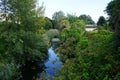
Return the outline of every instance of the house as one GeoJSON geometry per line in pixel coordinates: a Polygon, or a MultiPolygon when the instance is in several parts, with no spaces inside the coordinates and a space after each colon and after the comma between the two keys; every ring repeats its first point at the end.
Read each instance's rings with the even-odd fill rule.
{"type": "Polygon", "coordinates": [[[86,25],[85,28],[86,31],[93,31],[97,30],[97,25],[86,25]]]}

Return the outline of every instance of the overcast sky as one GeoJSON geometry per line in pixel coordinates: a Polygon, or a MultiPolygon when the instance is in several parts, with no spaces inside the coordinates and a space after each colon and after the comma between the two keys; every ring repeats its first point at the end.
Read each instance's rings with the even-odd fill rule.
{"type": "Polygon", "coordinates": [[[107,15],[104,11],[107,5],[111,0],[39,0],[39,4],[41,5],[43,1],[44,2],[45,10],[45,16],[50,17],[48,18],[52,18],[53,13],[57,11],[61,11],[60,10],[64,12],[65,14],[69,13],[72,14],[76,14],[74,15],[79,16],[83,14],[90,15],[95,22],[97,22],[98,18],[101,16],[107,17],[107,15]]]}

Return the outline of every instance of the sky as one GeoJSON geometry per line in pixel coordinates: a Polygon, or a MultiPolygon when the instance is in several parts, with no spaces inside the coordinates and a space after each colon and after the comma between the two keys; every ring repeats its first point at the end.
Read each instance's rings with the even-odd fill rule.
{"type": "Polygon", "coordinates": [[[52,19],[52,15],[56,12],[58,11],[62,11],[66,14],[68,13],[73,14],[77,16],[79,16],[83,14],[90,15],[95,22],[97,22],[99,17],[102,16],[106,17],[105,18],[109,17],[106,15],[108,14],[103,11],[105,10],[107,5],[111,0],[39,0],[39,5],[43,5],[41,4],[44,3],[45,11],[45,16],[46,16],[52,19]]]}

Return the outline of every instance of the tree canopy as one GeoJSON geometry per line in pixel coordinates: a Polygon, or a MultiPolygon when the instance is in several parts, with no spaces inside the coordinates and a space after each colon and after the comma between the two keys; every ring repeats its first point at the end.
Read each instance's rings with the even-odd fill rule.
{"type": "MultiPolygon", "coordinates": [[[[9,19],[1,22],[0,23],[0,73],[3,72],[3,74],[0,74],[0,79],[3,80],[18,80],[23,77],[23,75],[21,71],[22,69],[24,72],[24,67],[26,64],[27,63],[32,63],[36,61],[41,61],[41,64],[47,58],[47,54],[48,42],[46,42],[46,36],[44,36],[37,30],[39,30],[41,26],[37,24],[36,23],[39,18],[40,17],[35,15],[38,14],[42,14],[41,12],[45,10],[41,9],[39,10],[41,11],[37,11],[36,6],[36,4],[37,0],[6,0],[8,2],[5,4],[9,5],[9,12],[7,18],[9,19]],[[11,74],[6,74],[6,73],[10,73],[11,74]],[[5,78],[4,76],[5,74],[5,78]],[[3,68],[5,69],[2,69],[3,68]]],[[[40,8],[42,8],[41,5],[40,8]]]]}
{"type": "Polygon", "coordinates": [[[110,2],[106,8],[106,11],[110,17],[109,20],[110,25],[113,31],[115,31],[114,39],[115,43],[114,42],[115,53],[119,54],[117,53],[119,53],[120,41],[120,34],[119,36],[120,32],[120,0],[114,0],[110,2]]]}
{"type": "Polygon", "coordinates": [[[98,26],[104,26],[106,22],[105,18],[103,17],[105,16],[100,16],[97,23],[98,26]]]}
{"type": "Polygon", "coordinates": [[[87,24],[95,24],[95,23],[92,19],[90,15],[88,15],[82,14],[84,15],[80,15],[79,18],[80,20],[84,20],[86,23],[87,24]]]}
{"type": "Polygon", "coordinates": [[[120,21],[120,1],[118,0],[114,0],[110,2],[106,8],[107,15],[108,14],[110,17],[109,21],[110,19],[110,24],[113,30],[117,29],[115,30],[120,29],[119,27],[120,21]]]}
{"type": "Polygon", "coordinates": [[[56,12],[52,15],[52,19],[54,23],[54,27],[57,29],[59,29],[60,25],[60,23],[65,17],[65,16],[64,12],[60,11],[57,12],[56,12]]]}

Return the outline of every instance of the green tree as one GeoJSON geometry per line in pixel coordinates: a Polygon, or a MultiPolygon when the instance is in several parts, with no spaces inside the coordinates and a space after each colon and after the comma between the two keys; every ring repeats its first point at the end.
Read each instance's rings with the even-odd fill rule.
{"type": "Polygon", "coordinates": [[[118,0],[114,0],[110,2],[106,8],[106,11],[110,17],[109,20],[110,25],[113,31],[115,31],[114,40],[114,47],[113,45],[114,49],[114,53],[116,53],[116,59],[119,60],[120,55],[119,57],[120,53],[119,50],[120,52],[120,34],[119,36],[120,32],[120,1],[118,0]]]}
{"type": "Polygon", "coordinates": [[[39,17],[36,21],[37,22],[35,22],[39,29],[41,29],[48,30],[53,28],[53,26],[51,20],[49,18],[45,17],[41,16],[43,17],[39,17]]]}
{"type": "Polygon", "coordinates": [[[100,16],[97,23],[98,26],[104,26],[106,23],[106,21],[104,17],[102,16],[100,16]]]}
{"type": "Polygon", "coordinates": [[[26,28],[31,27],[31,29],[33,28],[30,26],[33,26],[32,22],[33,24],[35,21],[34,17],[35,19],[35,6],[36,0],[30,0],[32,1],[26,0],[22,1],[18,0],[17,1],[9,0],[9,4],[11,13],[9,15],[11,21],[15,23],[20,24],[20,23],[24,25],[24,26],[28,26],[26,25],[31,23],[32,24],[27,27],[26,28]]]}
{"type": "Polygon", "coordinates": [[[75,47],[77,43],[81,40],[81,35],[82,37],[84,30],[85,32],[85,27],[84,29],[85,25],[82,24],[85,24],[81,21],[77,21],[72,24],[70,25],[73,25],[69,28],[66,28],[62,30],[60,37],[61,41],[61,43],[60,47],[56,50],[61,53],[60,55],[61,57],[63,62],[67,59],[74,58],[75,56],[75,47]]]}
{"type": "Polygon", "coordinates": [[[46,33],[51,41],[52,38],[59,37],[59,31],[56,29],[51,29],[46,32],[46,33]]]}
{"type": "Polygon", "coordinates": [[[45,16],[44,15],[45,11],[44,4],[43,2],[41,6],[39,6],[39,2],[37,6],[36,5],[37,9],[35,10],[36,16],[37,17],[45,16]]]}
{"type": "MultiPolygon", "coordinates": [[[[62,32],[62,38],[61,40],[63,41],[61,45],[59,46],[58,50],[59,50],[61,54],[60,55],[60,59],[64,61],[63,65],[60,71],[60,76],[59,76],[54,80],[62,80],[60,79],[67,80],[94,80],[92,79],[100,80],[104,80],[102,79],[108,80],[112,79],[114,80],[119,73],[113,67],[115,63],[115,61],[112,53],[109,53],[113,50],[112,47],[112,42],[113,44],[112,37],[113,33],[103,30],[105,31],[92,32],[88,32],[84,35],[80,36],[80,31],[77,31],[77,30],[72,28],[67,31],[62,32]],[[75,32],[71,32],[74,31],[75,30],[75,32]],[[113,77],[110,76],[112,75],[113,77]]],[[[117,79],[119,79],[118,77],[117,79]]]]}
{"type": "Polygon", "coordinates": [[[84,15],[80,15],[79,18],[81,20],[85,21],[87,25],[88,24],[94,24],[96,23],[92,20],[91,16],[83,14],[84,15]]]}
{"type": "Polygon", "coordinates": [[[71,24],[77,21],[78,19],[78,17],[76,15],[72,14],[67,14],[67,17],[66,17],[70,24],[71,22],[71,24]]]}
{"type": "Polygon", "coordinates": [[[79,20],[75,21],[72,25],[72,26],[79,28],[80,32],[80,35],[83,35],[85,32],[85,25],[86,25],[85,21],[81,20],[79,20]]]}
{"type": "Polygon", "coordinates": [[[64,21],[63,19],[60,23],[60,30],[63,30],[65,28],[70,28],[70,24],[69,21],[64,19],[64,21]]]}
{"type": "Polygon", "coordinates": [[[52,17],[53,20],[55,20],[59,21],[65,18],[65,16],[64,12],[60,11],[56,12],[55,12],[52,17]]]}
{"type": "Polygon", "coordinates": [[[47,17],[45,17],[45,27],[44,25],[45,30],[48,30],[53,28],[53,24],[51,19],[47,17]]]}
{"type": "MultiPolygon", "coordinates": [[[[11,79],[17,80],[17,77],[21,77],[22,76],[18,76],[14,71],[20,71],[20,69],[23,69],[23,66],[26,65],[27,61],[28,63],[32,63],[36,61],[41,61],[42,64],[47,57],[47,52],[48,44],[47,44],[45,36],[44,36],[38,32],[38,28],[39,30],[40,28],[36,23],[37,19],[38,21],[38,16],[36,16],[36,9],[35,4],[36,6],[36,0],[8,0],[8,1],[10,12],[8,18],[9,16],[9,21],[5,21],[0,23],[0,42],[3,42],[1,43],[0,44],[0,58],[4,59],[3,60],[3,62],[2,62],[5,66],[6,70],[5,74],[9,79],[7,80],[10,80],[12,74],[14,74],[14,78],[11,79]],[[7,76],[7,70],[11,70],[10,77],[9,75],[7,76]],[[8,65],[15,64],[15,66],[13,65],[15,67],[8,67],[5,65],[8,65]],[[11,69],[6,69],[9,68],[11,69]],[[13,69],[13,73],[12,71],[13,69]]],[[[3,80],[5,78],[1,79],[3,80]]],[[[0,68],[2,68],[1,66],[0,68]]]]}
{"type": "Polygon", "coordinates": [[[64,29],[61,33],[61,41],[62,41],[59,47],[58,46],[58,50],[61,54],[60,55],[60,59],[63,60],[63,65],[61,69],[60,68],[60,73],[56,80],[94,80],[92,79],[99,80],[119,80],[120,70],[120,58],[119,60],[120,54],[120,32],[120,1],[118,0],[112,0],[108,5],[106,10],[110,17],[110,21],[112,21],[108,23],[112,23],[111,26],[114,32],[107,30],[99,30],[96,32],[87,32],[82,35],[80,34],[80,30],[75,29],[75,26],[77,27],[77,25],[71,27],[70,29],[64,29]]]}
{"type": "Polygon", "coordinates": [[[115,30],[119,30],[119,26],[120,16],[119,18],[120,14],[119,15],[120,11],[120,7],[119,4],[120,6],[120,1],[118,0],[114,0],[110,2],[106,8],[106,11],[109,16],[110,16],[109,21],[112,28],[113,30],[117,29],[115,30]]]}
{"type": "Polygon", "coordinates": [[[52,16],[52,20],[54,21],[54,27],[57,29],[59,29],[61,20],[63,20],[65,18],[65,14],[61,11],[57,11],[59,12],[55,12],[52,16]]]}

